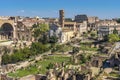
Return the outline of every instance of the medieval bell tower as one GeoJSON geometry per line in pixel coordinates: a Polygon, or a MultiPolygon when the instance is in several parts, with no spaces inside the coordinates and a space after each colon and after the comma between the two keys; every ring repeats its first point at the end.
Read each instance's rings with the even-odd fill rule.
{"type": "Polygon", "coordinates": [[[59,23],[63,29],[64,26],[64,10],[59,10],[59,23]]]}

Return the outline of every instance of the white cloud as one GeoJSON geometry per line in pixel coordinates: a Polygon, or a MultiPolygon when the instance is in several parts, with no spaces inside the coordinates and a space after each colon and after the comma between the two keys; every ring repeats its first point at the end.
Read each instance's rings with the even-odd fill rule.
{"type": "Polygon", "coordinates": [[[16,13],[24,13],[26,11],[24,10],[20,10],[16,13]]]}

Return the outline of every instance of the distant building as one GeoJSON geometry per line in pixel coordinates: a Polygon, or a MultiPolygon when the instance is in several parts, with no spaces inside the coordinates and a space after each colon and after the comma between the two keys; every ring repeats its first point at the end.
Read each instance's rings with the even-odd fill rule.
{"type": "Polygon", "coordinates": [[[87,15],[76,15],[75,18],[75,22],[80,22],[80,23],[84,21],[88,21],[88,19],[87,15]]]}
{"type": "Polygon", "coordinates": [[[84,23],[77,23],[76,26],[77,24],[76,28],[77,26],[77,30],[79,34],[79,35],[83,34],[83,33],[88,31],[88,29],[87,24],[88,26],[87,21],[82,22],[84,23]]]}
{"type": "Polygon", "coordinates": [[[76,32],[76,22],[64,22],[64,29],[68,29],[73,31],[76,32]]]}
{"type": "Polygon", "coordinates": [[[0,20],[0,41],[9,40],[18,40],[31,41],[32,39],[32,33],[31,29],[34,24],[41,23],[45,23],[45,20],[44,19],[32,18],[20,18],[19,16],[17,17],[1,17],[0,20]]]}
{"type": "Polygon", "coordinates": [[[97,24],[95,24],[97,27],[102,26],[114,26],[119,24],[115,21],[113,20],[101,20],[95,23],[97,24]]]}
{"type": "Polygon", "coordinates": [[[74,31],[69,29],[70,28],[61,28],[61,26],[60,25],[53,24],[51,25],[50,26],[49,36],[51,37],[54,36],[58,37],[58,42],[63,43],[67,41],[68,41],[72,40],[70,39],[74,37],[74,31]]]}
{"type": "Polygon", "coordinates": [[[64,10],[59,10],[59,24],[62,26],[60,27],[64,27],[64,10]]]}
{"type": "MultiPolygon", "coordinates": [[[[55,23],[51,23],[50,26],[49,36],[54,36],[54,35],[58,37],[59,38],[59,42],[63,42],[61,43],[68,41],[69,41],[73,38],[81,35],[82,34],[84,33],[82,32],[87,32],[87,21],[86,20],[88,19],[84,19],[84,21],[82,18],[82,23],[81,21],[79,22],[80,21],[76,22],[74,21],[70,18],[65,19],[64,16],[64,10],[60,10],[59,13],[59,24],[55,23]]],[[[82,15],[85,16],[83,18],[86,18],[88,16],[84,15],[86,16],[82,15]]]]}
{"type": "Polygon", "coordinates": [[[74,32],[74,31],[67,30],[63,30],[61,36],[61,41],[60,39],[61,43],[63,43],[69,41],[73,38],[75,37],[74,32]]]}
{"type": "Polygon", "coordinates": [[[97,17],[88,17],[88,23],[93,24],[91,23],[95,23],[99,21],[99,18],[97,17]]]}
{"type": "Polygon", "coordinates": [[[118,26],[102,26],[98,27],[98,35],[99,39],[103,39],[104,36],[114,33],[113,32],[115,28],[117,30],[119,35],[120,35],[120,25],[118,26]]]}
{"type": "Polygon", "coordinates": [[[80,35],[84,33],[82,32],[87,32],[87,23],[85,20],[83,23],[69,22],[64,22],[64,27],[63,29],[60,25],[54,24],[50,24],[50,27],[49,36],[57,36],[59,38],[59,42],[63,42],[61,43],[68,41],[69,41],[74,37],[80,36],[80,35]]]}
{"type": "Polygon", "coordinates": [[[81,23],[73,22],[65,22],[64,24],[64,28],[68,28],[70,30],[75,31],[73,32],[78,34],[78,36],[82,34],[84,33],[82,32],[87,32],[87,21],[85,21],[81,23]]]}
{"type": "Polygon", "coordinates": [[[115,28],[118,32],[119,35],[120,33],[120,23],[119,25],[116,21],[110,20],[103,20],[101,21],[100,21],[97,23],[96,24],[97,29],[98,33],[98,37],[99,39],[103,39],[104,36],[108,35],[113,33],[113,32],[115,28]]]}
{"type": "Polygon", "coordinates": [[[11,16],[0,16],[0,20],[8,20],[10,17],[11,16]]]}
{"type": "Polygon", "coordinates": [[[99,23],[99,18],[94,16],[92,17],[88,17],[88,29],[89,31],[93,31],[97,30],[96,26],[95,25],[98,21],[99,23]]]}
{"type": "Polygon", "coordinates": [[[63,29],[59,26],[61,25],[53,24],[48,25],[50,26],[49,36],[52,37],[50,36],[55,36],[60,37],[62,30],[63,29]]]}
{"type": "Polygon", "coordinates": [[[54,24],[52,23],[58,24],[59,23],[59,19],[57,18],[41,18],[45,20],[45,22],[48,22],[50,24],[54,24]]]}

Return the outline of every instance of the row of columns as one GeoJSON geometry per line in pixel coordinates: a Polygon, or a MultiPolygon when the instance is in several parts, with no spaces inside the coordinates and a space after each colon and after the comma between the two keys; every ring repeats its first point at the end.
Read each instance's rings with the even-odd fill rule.
{"type": "Polygon", "coordinates": [[[0,40],[7,40],[11,38],[12,40],[13,36],[13,32],[11,32],[9,36],[9,34],[3,34],[5,33],[1,34],[0,35],[0,40]]]}
{"type": "Polygon", "coordinates": [[[6,36],[5,35],[1,35],[0,33],[0,40],[6,40],[6,36]]]}

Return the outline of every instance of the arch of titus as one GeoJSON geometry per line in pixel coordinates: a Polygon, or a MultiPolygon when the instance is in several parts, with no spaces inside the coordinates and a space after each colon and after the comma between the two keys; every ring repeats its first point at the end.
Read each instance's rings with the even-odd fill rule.
{"type": "Polygon", "coordinates": [[[16,24],[14,20],[0,20],[0,41],[5,40],[11,40],[16,39],[16,24]]]}

